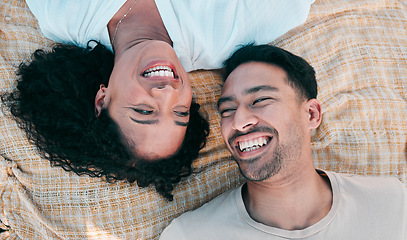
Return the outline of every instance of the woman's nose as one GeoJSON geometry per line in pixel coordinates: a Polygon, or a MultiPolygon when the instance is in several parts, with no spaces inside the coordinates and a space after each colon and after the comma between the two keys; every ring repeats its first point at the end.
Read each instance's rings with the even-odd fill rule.
{"type": "Polygon", "coordinates": [[[178,92],[178,90],[173,87],[169,84],[164,84],[166,85],[159,85],[151,89],[151,94],[153,97],[168,98],[175,96],[178,92]]]}

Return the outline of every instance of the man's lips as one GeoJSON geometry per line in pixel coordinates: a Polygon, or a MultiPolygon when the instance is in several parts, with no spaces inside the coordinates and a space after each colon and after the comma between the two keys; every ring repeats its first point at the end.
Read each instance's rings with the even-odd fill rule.
{"type": "Polygon", "coordinates": [[[238,141],[236,146],[240,152],[250,152],[258,149],[261,148],[269,143],[271,139],[271,137],[261,136],[259,137],[244,141],[238,141]]]}
{"type": "Polygon", "coordinates": [[[266,150],[273,138],[274,137],[266,133],[252,133],[250,134],[244,135],[237,137],[231,142],[229,143],[232,148],[237,155],[242,158],[250,158],[256,156],[266,150]]]}
{"type": "Polygon", "coordinates": [[[248,132],[244,133],[240,132],[235,132],[228,140],[229,145],[234,150],[236,154],[243,158],[256,156],[268,148],[274,137],[278,136],[278,132],[274,128],[263,126],[258,126],[253,128],[248,132]]]}

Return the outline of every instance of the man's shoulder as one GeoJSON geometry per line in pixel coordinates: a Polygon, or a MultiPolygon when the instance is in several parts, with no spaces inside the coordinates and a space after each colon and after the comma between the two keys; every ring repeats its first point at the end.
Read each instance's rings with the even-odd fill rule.
{"type": "Polygon", "coordinates": [[[339,173],[329,172],[337,179],[340,184],[344,184],[355,185],[355,187],[372,187],[372,189],[386,188],[395,189],[405,189],[405,187],[398,179],[394,177],[384,176],[380,176],[360,175],[343,173],[339,173]]]}
{"type": "MultiPolygon", "coordinates": [[[[406,231],[407,221],[407,191],[405,185],[396,178],[392,177],[376,176],[365,176],[349,174],[329,173],[333,189],[334,197],[334,201],[337,211],[337,216],[333,223],[337,226],[345,224],[350,224],[349,228],[353,227],[355,231],[365,234],[376,234],[391,233],[396,234],[393,236],[400,236],[400,231],[406,231]]],[[[385,235],[390,239],[402,239],[400,238],[390,238],[394,235],[385,235]]]]}
{"type": "Polygon", "coordinates": [[[236,210],[236,197],[240,196],[241,186],[230,190],[220,195],[193,211],[187,212],[181,215],[177,220],[182,221],[188,222],[193,219],[205,219],[207,220],[216,215],[223,212],[230,212],[236,210]]]}
{"type": "Polygon", "coordinates": [[[350,174],[336,173],[331,173],[338,185],[340,190],[340,195],[345,194],[353,197],[370,199],[369,202],[374,202],[373,199],[387,199],[391,202],[400,202],[407,203],[407,189],[405,185],[401,183],[398,179],[394,177],[380,176],[367,176],[350,174]]]}
{"type": "Polygon", "coordinates": [[[237,220],[239,212],[236,201],[241,195],[241,187],[227,191],[204,205],[193,211],[187,212],[172,221],[170,225],[165,229],[160,239],[197,239],[202,238],[203,235],[210,238],[214,237],[219,231],[223,231],[226,223],[237,220]],[[210,232],[206,231],[210,228],[210,232]]]}

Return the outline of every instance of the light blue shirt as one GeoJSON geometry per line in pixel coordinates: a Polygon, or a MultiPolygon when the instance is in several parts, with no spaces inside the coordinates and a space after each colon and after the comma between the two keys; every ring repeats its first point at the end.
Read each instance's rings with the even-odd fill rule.
{"type": "MultiPolygon", "coordinates": [[[[224,60],[228,58],[240,45],[250,43],[263,44],[271,42],[291,29],[305,22],[308,16],[310,7],[314,0],[185,0],[155,0],[156,4],[168,33],[173,43],[173,47],[186,71],[192,71],[198,69],[213,69],[220,68],[224,60]]],[[[127,0],[26,0],[30,9],[38,20],[41,30],[45,36],[57,42],[77,45],[86,47],[89,40],[97,40],[112,50],[107,27],[109,21],[125,2],[127,0]]]]}

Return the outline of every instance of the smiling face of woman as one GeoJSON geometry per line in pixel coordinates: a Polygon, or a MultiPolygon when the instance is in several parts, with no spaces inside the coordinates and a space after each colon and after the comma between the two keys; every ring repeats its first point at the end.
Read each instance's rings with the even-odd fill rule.
{"type": "Polygon", "coordinates": [[[115,65],[107,87],[102,87],[97,94],[95,101],[97,113],[106,106],[111,117],[119,126],[124,136],[129,142],[130,146],[134,146],[137,154],[149,159],[156,159],[165,158],[175,154],[181,146],[184,139],[189,119],[189,112],[192,99],[192,90],[188,76],[178,59],[173,49],[169,44],[162,41],[149,40],[138,44],[128,49],[115,60],[115,65]]]}

